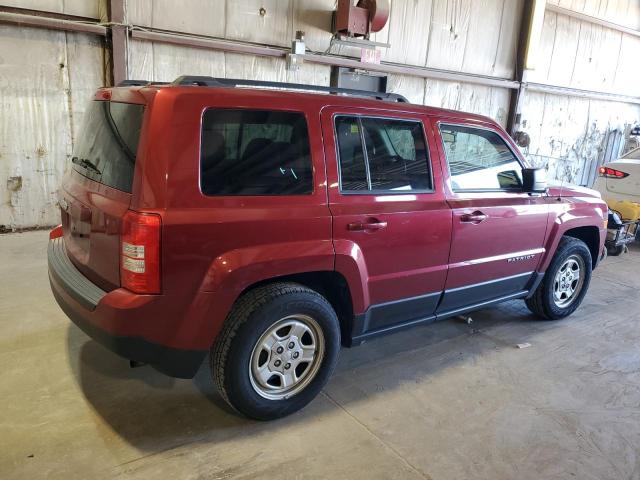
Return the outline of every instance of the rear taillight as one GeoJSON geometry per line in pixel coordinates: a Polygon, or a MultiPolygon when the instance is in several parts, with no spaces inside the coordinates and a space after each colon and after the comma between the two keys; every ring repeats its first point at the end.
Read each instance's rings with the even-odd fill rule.
{"type": "Polygon", "coordinates": [[[599,172],[600,176],[607,178],[624,178],[628,176],[630,174],[608,167],[603,166],[599,168],[599,172]]]}
{"type": "Polygon", "coordinates": [[[50,231],[50,240],[51,240],[62,237],[63,236],[63,232],[62,225],[59,225],[50,231]]]}
{"type": "Polygon", "coordinates": [[[160,294],[160,253],[161,219],[159,215],[133,212],[129,210],[122,219],[120,263],[121,286],[135,293],[146,294],[160,294]]]}

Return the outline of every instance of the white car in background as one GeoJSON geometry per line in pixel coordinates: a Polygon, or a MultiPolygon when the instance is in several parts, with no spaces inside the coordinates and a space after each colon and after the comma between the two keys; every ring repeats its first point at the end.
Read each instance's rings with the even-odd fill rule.
{"type": "Polygon", "coordinates": [[[632,150],[619,159],[604,165],[599,168],[599,174],[593,187],[600,192],[604,200],[612,207],[611,203],[625,201],[635,202],[640,204],[640,147],[632,150]]]}
{"type": "Polygon", "coordinates": [[[606,244],[608,253],[612,255],[619,255],[626,250],[626,245],[632,241],[633,236],[640,241],[640,229],[636,225],[623,227],[621,221],[636,222],[640,219],[640,147],[632,150],[619,159],[599,167],[599,174],[593,188],[599,192],[608,205],[610,210],[617,214],[609,213],[609,231],[606,244]],[[619,240],[622,235],[629,240],[619,240]]]}

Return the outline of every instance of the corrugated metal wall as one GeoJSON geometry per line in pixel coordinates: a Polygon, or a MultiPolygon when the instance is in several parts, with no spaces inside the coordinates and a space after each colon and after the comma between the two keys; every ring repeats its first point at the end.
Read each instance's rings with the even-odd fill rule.
{"type": "MultiPolygon", "coordinates": [[[[517,37],[523,0],[392,0],[390,20],[383,30],[372,36],[372,40],[391,44],[390,49],[382,49],[382,60],[391,62],[507,78],[513,78],[517,37]],[[482,22],[471,20],[482,17],[482,22]]],[[[288,47],[297,30],[305,31],[307,48],[322,53],[330,48],[331,17],[336,2],[332,0],[231,0],[216,2],[208,0],[190,0],[179,2],[164,0],[128,0],[129,22],[135,25],[214,36],[221,38],[288,47]],[[260,15],[260,8],[267,10],[265,16],[260,15]]],[[[307,83],[329,85],[330,67],[307,64],[298,72],[287,72],[284,60],[208,51],[142,41],[131,41],[129,58],[132,77],[168,81],[184,73],[307,83]]],[[[505,124],[510,94],[505,89],[404,76],[391,75],[388,89],[405,95],[414,102],[487,114],[505,124]]],[[[348,47],[334,47],[331,52],[338,54],[356,54],[355,50],[348,47]]]]}
{"type": "MultiPolygon", "coordinates": [[[[86,102],[95,88],[105,83],[103,41],[88,35],[0,25],[1,59],[0,95],[3,119],[0,155],[0,228],[20,228],[57,223],[55,188],[70,156],[86,102]]],[[[383,61],[513,79],[518,31],[524,0],[392,0],[390,20],[384,30],[374,35],[376,41],[390,43],[392,47],[383,51],[383,61]]],[[[298,29],[305,31],[307,48],[321,53],[330,49],[330,26],[335,0],[127,0],[127,22],[139,29],[154,28],[287,47],[298,29]]],[[[543,36],[543,62],[531,78],[536,81],[597,90],[605,88],[637,96],[632,79],[636,62],[628,60],[639,51],[636,38],[547,11],[543,36]]],[[[600,140],[613,125],[628,125],[638,119],[638,106],[527,92],[523,113],[524,126],[533,139],[528,152],[537,156],[569,159],[597,155],[600,140]]],[[[129,77],[169,82],[181,74],[224,76],[329,85],[330,66],[305,63],[298,72],[286,71],[284,59],[220,52],[130,39],[128,59],[129,77]]],[[[486,114],[506,124],[510,95],[505,88],[390,74],[389,90],[404,94],[413,102],[486,114]]],[[[560,0],[560,4],[637,28],[640,17],[637,1],[560,0]]],[[[6,5],[106,19],[106,0],[14,0],[6,5]]],[[[348,47],[333,47],[331,53],[346,55],[357,53],[348,47]]]]}
{"type": "MultiPolygon", "coordinates": [[[[0,140],[0,230],[56,224],[59,217],[56,192],[63,172],[70,156],[87,101],[98,86],[104,84],[104,46],[102,40],[92,35],[4,25],[0,25],[0,140]]],[[[6,5],[95,18],[106,18],[105,4],[98,0],[15,0],[2,2],[6,5]]]]}
{"type": "MultiPolygon", "coordinates": [[[[551,176],[576,183],[590,184],[596,167],[602,155],[607,135],[615,129],[626,135],[632,127],[640,122],[640,105],[563,96],[555,94],[527,92],[523,108],[523,130],[529,133],[532,142],[527,151],[532,161],[540,166],[548,165],[551,176]]],[[[640,37],[546,10],[537,67],[528,74],[528,81],[568,87],[636,96],[640,94],[639,73],[640,37]]],[[[640,29],[640,2],[636,0],[603,1],[599,0],[547,0],[553,4],[635,29],[640,29]]]]}

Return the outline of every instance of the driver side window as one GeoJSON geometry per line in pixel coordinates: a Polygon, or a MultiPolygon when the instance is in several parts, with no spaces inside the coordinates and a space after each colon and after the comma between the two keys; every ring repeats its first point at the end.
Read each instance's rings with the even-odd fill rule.
{"type": "Polygon", "coordinates": [[[520,190],[522,186],[522,166],[505,142],[496,132],[479,128],[444,124],[439,127],[451,176],[452,187],[454,191],[476,190],[520,190]]]}

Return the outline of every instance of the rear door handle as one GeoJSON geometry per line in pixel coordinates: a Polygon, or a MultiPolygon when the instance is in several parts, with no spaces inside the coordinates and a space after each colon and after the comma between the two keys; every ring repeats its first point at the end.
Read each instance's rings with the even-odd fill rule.
{"type": "Polygon", "coordinates": [[[347,224],[347,229],[351,231],[377,231],[383,229],[387,227],[387,221],[380,221],[374,220],[367,222],[355,222],[347,224]]]}
{"type": "Polygon", "coordinates": [[[486,220],[489,216],[478,210],[471,213],[463,214],[460,217],[460,223],[467,223],[478,224],[486,220]]]}

